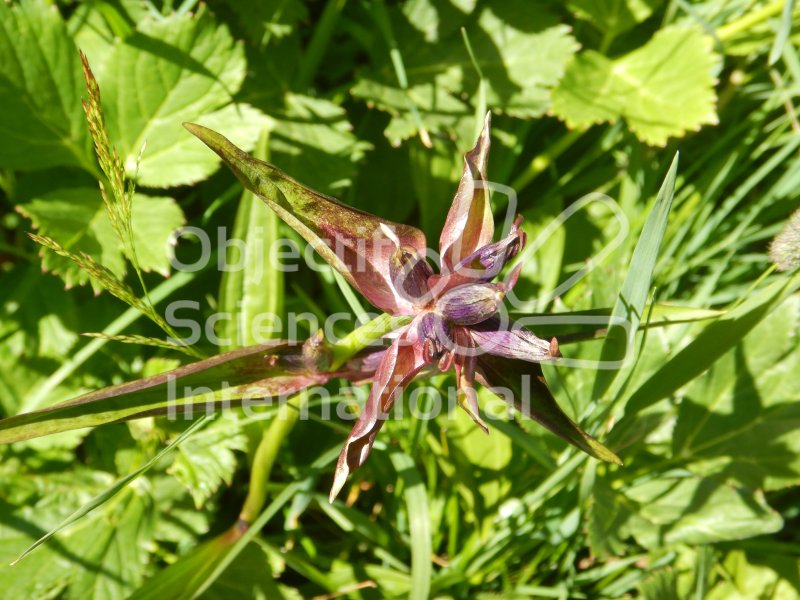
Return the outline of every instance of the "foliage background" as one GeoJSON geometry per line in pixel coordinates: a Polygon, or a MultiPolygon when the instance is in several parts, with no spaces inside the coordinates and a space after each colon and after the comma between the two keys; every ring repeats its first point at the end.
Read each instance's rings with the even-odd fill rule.
{"type": "MultiPolygon", "coordinates": [[[[290,236],[179,123],[188,119],[217,129],[309,185],[383,217],[419,225],[435,240],[481,114],[487,107],[495,113],[490,179],[514,186],[532,238],[569,204],[595,190],[615,198],[632,225],[627,241],[602,261],[592,259],[617,232],[609,212],[594,207],[571,218],[525,265],[520,286],[534,301],[532,313],[611,308],[628,273],[631,254],[674,150],[682,152],[676,194],[653,279],[656,301],[722,311],[720,318],[652,329],[637,338],[638,361],[610,383],[591,370],[549,369],[548,376],[563,407],[621,455],[625,467],[596,464],[524,419],[498,424],[487,438],[462,417],[391,421],[345,500],[329,505],[324,497],[347,423],[314,419],[295,424],[265,484],[270,503],[264,529],[245,544],[235,528],[263,425],[231,412],[204,426],[118,494],[11,568],[8,563],[75,509],[151,459],[189,424],[149,418],[0,447],[0,575],[6,597],[304,597],[343,594],[353,597],[501,597],[794,598],[799,596],[800,408],[797,277],[768,270],[767,246],[798,204],[800,127],[794,107],[800,81],[794,2],[622,0],[543,2],[487,0],[197,2],[193,1],[0,2],[0,413],[5,417],[53,404],[92,389],[159,372],[188,359],[170,350],[80,337],[81,332],[157,336],[162,332],[100,289],[69,261],[34,246],[25,232],[42,232],[135,283],[97,191],[98,169],[80,102],[85,95],[77,48],[84,50],[100,84],[110,137],[137,187],[132,219],[138,257],[154,301],[194,300],[200,322],[221,308],[318,314],[352,309],[329,272],[246,273],[243,280],[223,279],[214,264],[196,272],[170,273],[166,240],[182,224],[247,233],[247,223],[262,224],[276,237],[290,236]],[[592,272],[562,297],[547,301],[547,292],[589,262],[592,272]]],[[[593,341],[567,346],[571,356],[597,358],[603,344],[593,341]]],[[[197,244],[185,237],[176,250],[186,260],[197,256],[197,244]]],[[[233,326],[239,344],[247,343],[247,327],[233,326]]],[[[209,354],[220,351],[203,338],[197,348],[209,354]]]]}

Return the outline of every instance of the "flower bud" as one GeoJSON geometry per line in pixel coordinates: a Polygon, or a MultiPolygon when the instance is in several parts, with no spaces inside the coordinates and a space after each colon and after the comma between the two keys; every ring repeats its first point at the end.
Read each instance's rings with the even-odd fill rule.
{"type": "Polygon", "coordinates": [[[776,266],[779,271],[790,271],[800,266],[800,210],[796,210],[791,216],[789,220],[782,230],[774,239],[771,244],[769,252],[770,259],[776,266]]]}
{"type": "Polygon", "coordinates": [[[449,321],[458,325],[472,325],[484,321],[496,313],[504,299],[505,293],[502,285],[486,284],[467,284],[455,288],[445,293],[437,302],[436,311],[449,321]]]}

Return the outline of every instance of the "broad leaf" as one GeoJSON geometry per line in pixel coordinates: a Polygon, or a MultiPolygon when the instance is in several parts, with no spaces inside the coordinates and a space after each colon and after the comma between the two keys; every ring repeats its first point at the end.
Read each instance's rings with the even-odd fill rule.
{"type": "Polygon", "coordinates": [[[570,0],[567,5],[581,18],[592,24],[606,36],[611,39],[635,26],[650,17],[657,8],[662,4],[664,0],[570,0]]]}
{"type": "Polygon", "coordinates": [[[106,50],[110,53],[98,78],[108,119],[109,137],[120,153],[129,175],[135,175],[137,158],[146,141],[146,146],[138,172],[138,181],[145,186],[164,187],[192,183],[205,178],[216,169],[219,160],[196,147],[180,128],[183,120],[197,120],[211,127],[225,130],[244,147],[249,148],[255,143],[264,116],[249,106],[232,104],[232,96],[240,89],[245,73],[245,60],[242,46],[234,41],[225,25],[217,25],[205,9],[201,8],[196,16],[175,14],[163,19],[145,19],[140,22],[138,30],[125,40],[115,43],[106,50]]]}
{"type": "Polygon", "coordinates": [[[247,439],[240,428],[232,428],[231,420],[223,417],[179,446],[175,459],[168,471],[184,484],[190,492],[197,508],[202,507],[205,501],[216,492],[223,483],[230,486],[237,463],[237,456],[234,451],[247,449],[247,439]]]}
{"type": "Polygon", "coordinates": [[[56,8],[43,0],[25,0],[17,4],[0,3],[0,126],[0,166],[15,169],[38,169],[59,165],[82,166],[92,171],[94,163],[80,100],[83,87],[81,69],[78,53],[56,8]]]}
{"type": "Polygon", "coordinates": [[[776,532],[782,528],[783,522],[780,516],[767,506],[761,494],[729,485],[721,479],[678,476],[665,476],[628,487],[622,491],[627,500],[621,503],[623,511],[630,510],[631,502],[636,508],[620,532],[623,539],[626,534],[632,535],[645,548],[656,548],[680,543],[691,544],[701,544],[740,539],[776,532]]]}
{"type": "MultiPolygon", "coordinates": [[[[30,219],[38,233],[51,237],[73,252],[84,252],[119,276],[126,272],[126,264],[120,243],[114,232],[99,192],[96,188],[77,187],[53,190],[36,197],[30,201],[17,207],[18,211],[30,219]]],[[[154,270],[166,276],[170,270],[168,243],[170,235],[185,222],[182,211],[171,198],[145,196],[137,193],[133,200],[132,222],[136,252],[140,267],[146,271],[154,270]]],[[[61,277],[68,287],[85,284],[90,277],[73,262],[46,249],[41,249],[43,267],[61,277]]]]}
{"type": "Polygon", "coordinates": [[[400,55],[403,59],[408,82],[407,90],[398,85],[395,62],[390,61],[390,53],[381,46],[378,55],[386,59],[353,88],[353,93],[367,102],[394,115],[385,133],[394,144],[421,131],[434,132],[444,130],[450,133],[465,122],[468,128],[475,110],[463,99],[479,104],[479,83],[481,78],[471,60],[458,26],[464,25],[485,84],[486,103],[493,110],[524,118],[540,116],[549,108],[551,91],[558,83],[569,60],[579,47],[567,26],[560,23],[543,3],[512,0],[499,3],[488,3],[456,9],[446,3],[418,2],[395,15],[392,23],[400,55]],[[420,29],[424,30],[424,40],[420,35],[420,29]]]}
{"type": "Polygon", "coordinates": [[[701,475],[721,473],[753,488],[777,489],[800,484],[800,390],[797,384],[797,374],[800,370],[800,351],[797,346],[797,337],[800,333],[800,298],[793,296],[777,308],[732,351],[721,357],[703,377],[695,380],[688,387],[679,408],[673,438],[672,454],[687,461],[691,470],[701,475]]]}
{"type": "Polygon", "coordinates": [[[679,137],[706,124],[717,124],[713,72],[716,60],[712,52],[712,40],[696,28],[668,27],[659,31],[642,47],[617,59],[610,59],[595,51],[588,50],[578,55],[568,67],[558,87],[554,90],[552,112],[565,121],[570,128],[584,128],[597,123],[614,122],[623,117],[637,137],[648,144],[663,146],[670,137],[679,137]]]}

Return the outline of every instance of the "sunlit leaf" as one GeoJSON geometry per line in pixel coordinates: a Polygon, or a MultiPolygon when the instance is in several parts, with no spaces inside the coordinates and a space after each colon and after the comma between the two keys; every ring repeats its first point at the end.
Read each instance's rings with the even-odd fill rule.
{"type": "Polygon", "coordinates": [[[587,50],[577,56],[568,66],[564,77],[553,93],[552,112],[565,121],[570,128],[584,128],[597,123],[613,122],[623,117],[631,129],[642,141],[652,145],[663,146],[669,138],[683,136],[686,132],[699,130],[702,125],[717,123],[713,73],[716,61],[712,51],[712,40],[696,28],[668,27],[659,31],[643,46],[617,59],[610,59],[592,50],[587,50]]]}

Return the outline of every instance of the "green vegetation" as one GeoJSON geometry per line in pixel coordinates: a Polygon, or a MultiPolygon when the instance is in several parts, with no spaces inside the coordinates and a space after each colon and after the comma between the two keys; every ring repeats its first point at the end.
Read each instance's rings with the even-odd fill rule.
{"type": "MultiPolygon", "coordinates": [[[[0,595],[10,598],[389,598],[800,598],[800,287],[797,208],[800,185],[800,126],[793,99],[800,94],[799,9],[793,1],[573,0],[564,3],[522,0],[295,0],[257,1],[25,0],[0,3],[0,479],[0,595]],[[457,406],[433,419],[418,416],[435,410],[429,385],[446,395],[456,379],[449,373],[416,380],[398,403],[405,416],[387,420],[367,462],[352,475],[336,502],[327,502],[337,458],[369,390],[330,376],[364,347],[352,332],[378,313],[333,269],[306,266],[303,240],[181,126],[188,121],[210,128],[306,185],[380,217],[420,227],[435,248],[464,165],[488,110],[493,114],[488,180],[513,187],[516,198],[494,191],[491,204],[499,231],[508,211],[522,214],[529,244],[511,308],[514,318],[543,317],[529,327],[545,340],[557,336],[565,361],[541,367],[563,412],[622,459],[624,466],[595,461],[518,412],[510,419],[488,419],[488,437],[457,406]],[[329,396],[300,391],[284,404],[240,408],[248,393],[294,392],[309,384],[325,385],[329,396]],[[351,315],[331,326],[339,340],[327,355],[313,344],[319,323],[334,312],[351,315]],[[182,366],[178,419],[167,417],[168,371],[182,366]],[[575,368],[571,361],[617,361],[627,349],[632,359],[618,369],[575,368]],[[146,378],[153,384],[124,395],[103,388],[146,378]],[[280,360],[313,361],[301,382],[280,360]],[[276,340],[312,338],[301,355],[276,340]],[[222,381],[232,386],[233,408],[222,411],[222,381]],[[213,411],[181,412],[207,399],[216,393],[213,411]],[[292,255],[280,240],[296,241],[302,256],[292,255]],[[80,395],[91,402],[51,408],[80,395]]],[[[409,321],[381,316],[369,326],[373,339],[409,321]]],[[[478,404],[488,408],[497,398],[478,385],[478,404]]]]}

